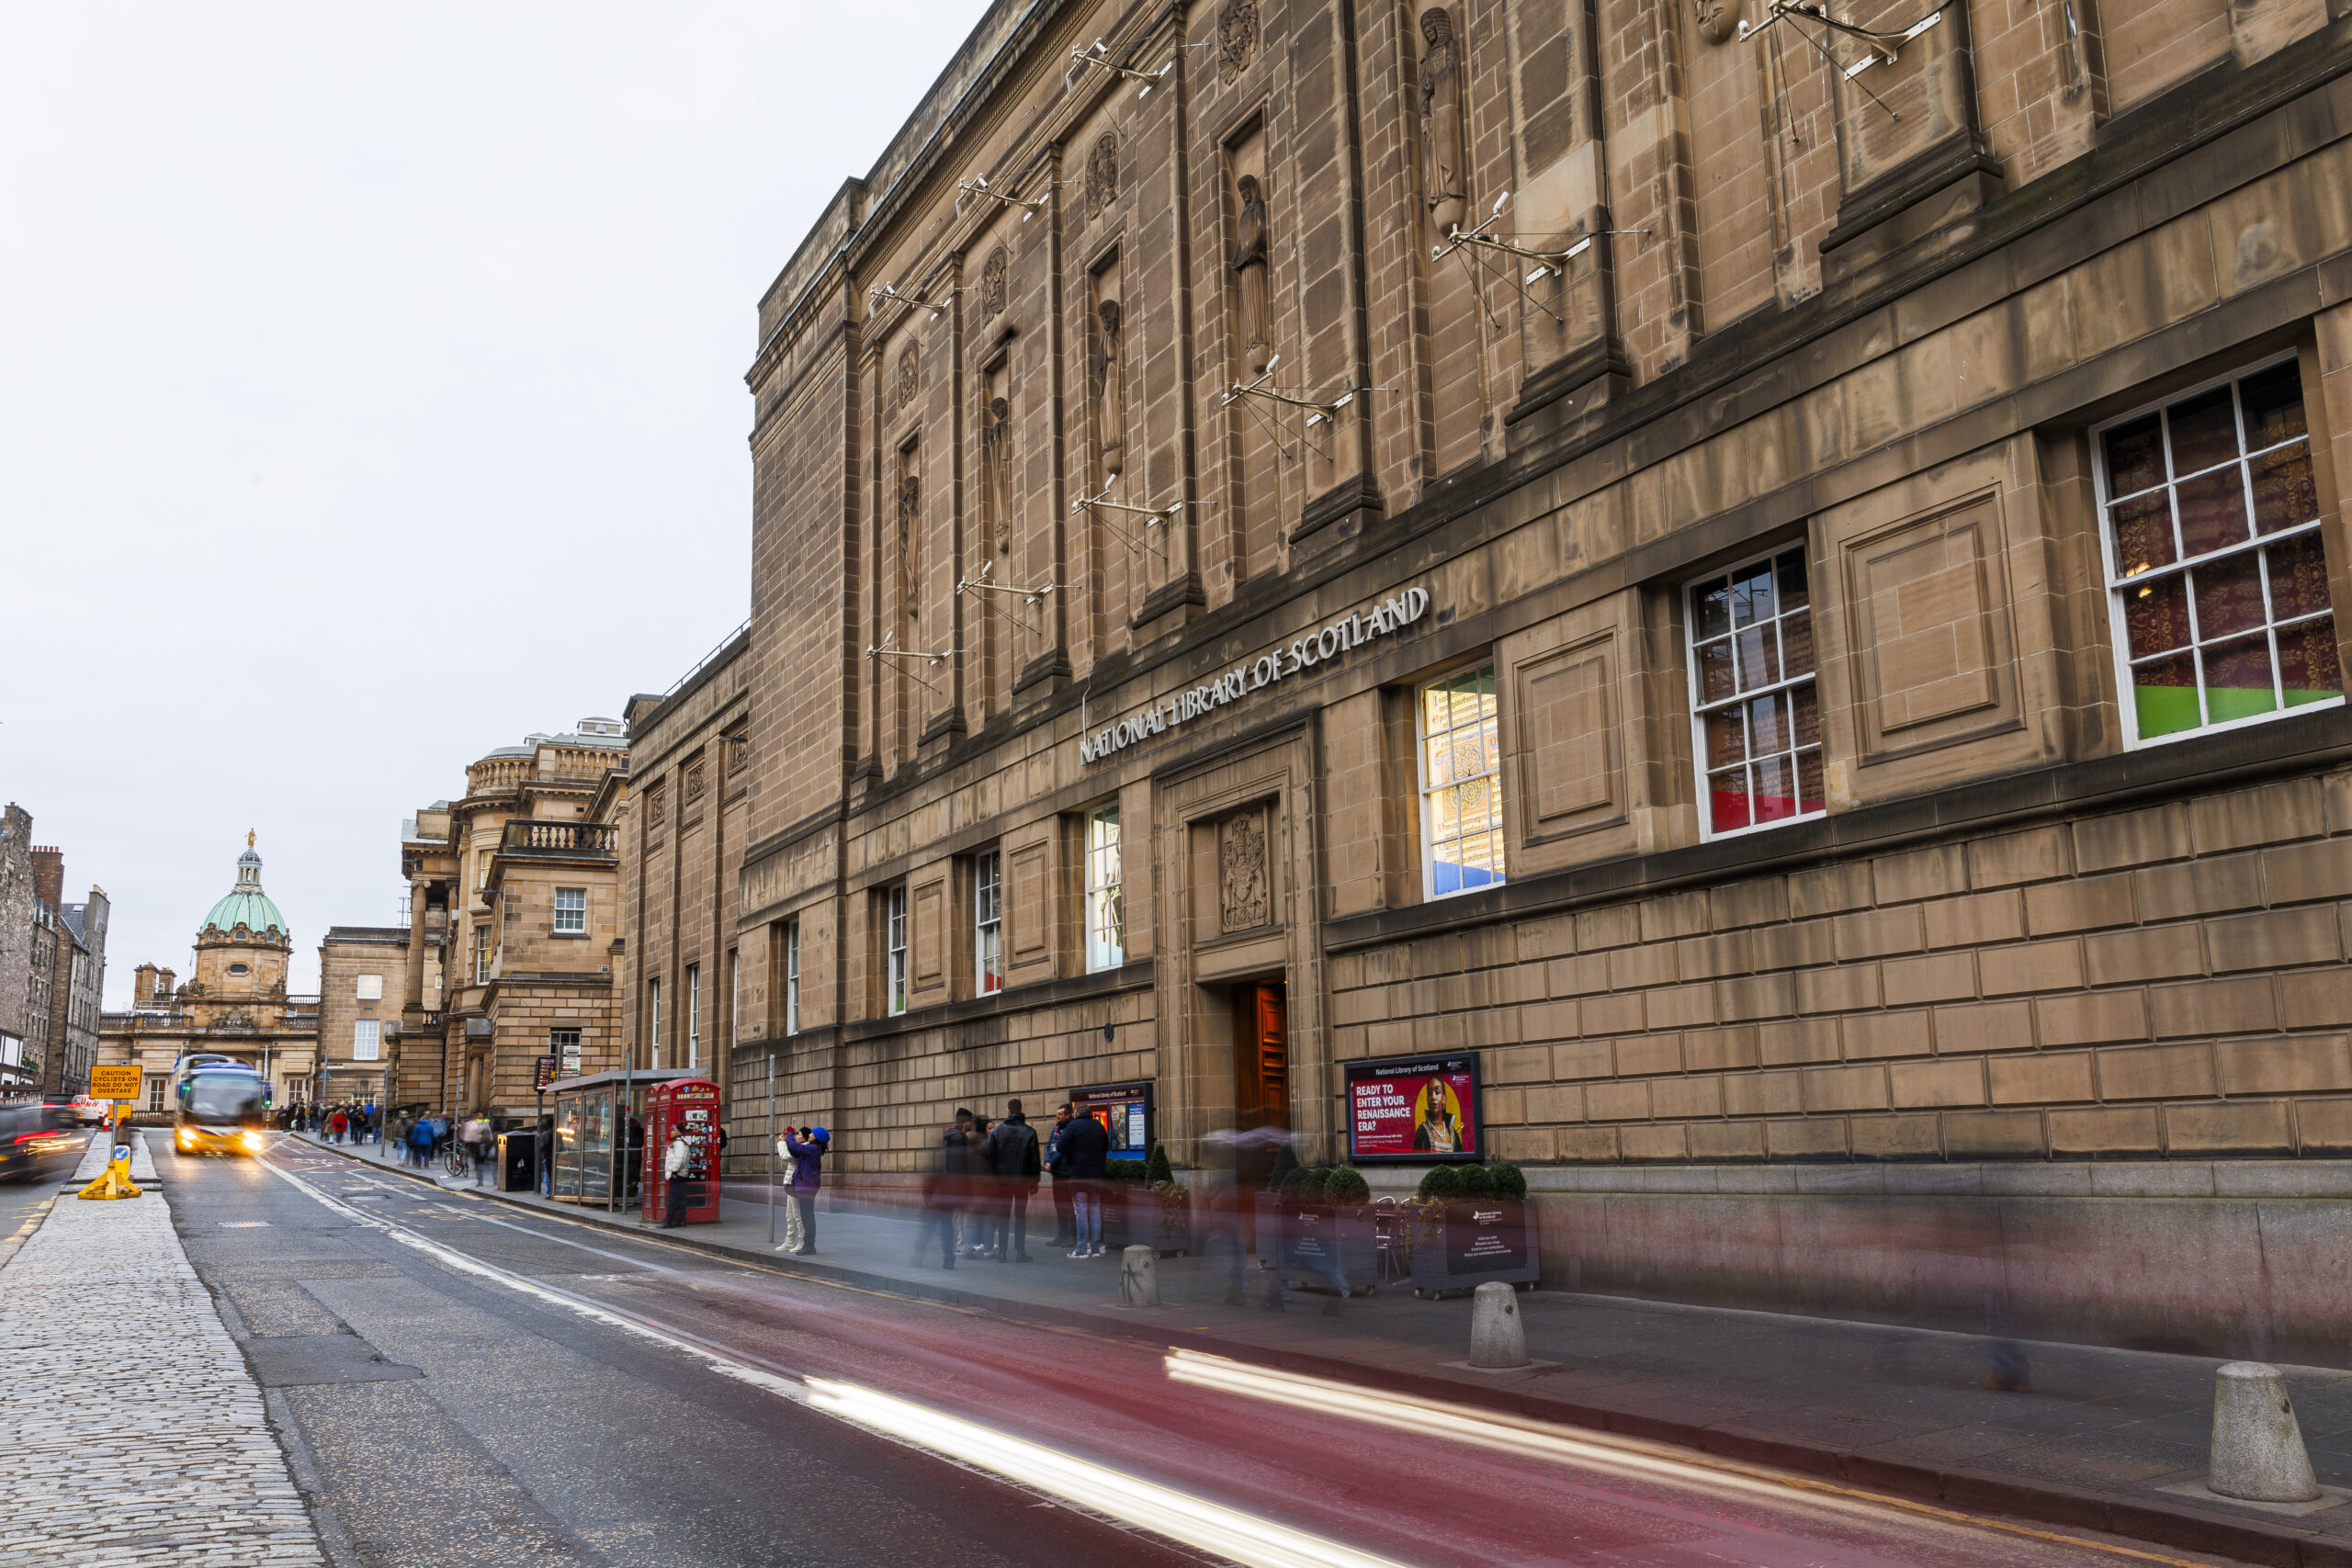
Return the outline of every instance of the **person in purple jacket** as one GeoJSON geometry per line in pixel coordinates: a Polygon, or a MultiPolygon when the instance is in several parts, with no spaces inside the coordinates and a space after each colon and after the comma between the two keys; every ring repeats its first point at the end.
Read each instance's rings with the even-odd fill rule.
{"type": "Polygon", "coordinates": [[[798,1130],[788,1125],[785,1131],[785,1147],[794,1165],[786,1188],[797,1215],[800,1245],[792,1251],[795,1256],[810,1256],[814,1254],[816,1197],[821,1186],[821,1159],[830,1148],[830,1133],[820,1125],[808,1130],[805,1139],[797,1135],[798,1130]]]}

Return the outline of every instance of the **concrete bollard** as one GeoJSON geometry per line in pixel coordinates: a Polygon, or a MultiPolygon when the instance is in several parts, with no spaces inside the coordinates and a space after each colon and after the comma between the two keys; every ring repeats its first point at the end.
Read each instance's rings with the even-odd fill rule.
{"type": "Polygon", "coordinates": [[[1132,1245],[1123,1248],[1120,1280],[1122,1304],[1128,1306],[1159,1306],[1160,1302],[1156,1272],[1157,1254],[1152,1246],[1132,1245]]]}
{"type": "Polygon", "coordinates": [[[1529,1364],[1523,1323],[1517,1311],[1515,1288],[1507,1282],[1490,1281],[1476,1287],[1469,1366],[1488,1369],[1518,1368],[1529,1364]]]}
{"type": "Polygon", "coordinates": [[[2217,1371],[2208,1488],[2217,1495],[2245,1501],[2286,1504],[2316,1501],[2321,1495],[2279,1370],[2264,1364],[2240,1361],[2225,1364],[2217,1371]]]}

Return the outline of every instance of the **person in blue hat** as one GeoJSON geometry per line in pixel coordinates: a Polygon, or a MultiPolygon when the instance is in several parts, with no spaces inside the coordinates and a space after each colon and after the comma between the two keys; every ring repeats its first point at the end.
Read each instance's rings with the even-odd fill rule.
{"type": "Polygon", "coordinates": [[[797,1128],[786,1126],[783,1144],[794,1165],[787,1188],[797,1219],[798,1246],[791,1249],[795,1256],[810,1256],[814,1254],[816,1197],[821,1186],[821,1160],[830,1149],[830,1133],[822,1126],[808,1128],[804,1138],[797,1128]]]}

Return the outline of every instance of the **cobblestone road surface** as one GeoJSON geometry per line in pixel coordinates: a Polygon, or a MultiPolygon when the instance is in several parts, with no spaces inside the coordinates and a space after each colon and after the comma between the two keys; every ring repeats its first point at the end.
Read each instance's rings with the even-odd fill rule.
{"type": "Polygon", "coordinates": [[[85,1202],[62,1193],[43,1224],[0,1269],[0,1358],[16,1376],[0,1415],[0,1561],[66,1568],[166,1562],[196,1568],[251,1564],[311,1564],[323,1561],[311,1521],[265,1418],[262,1394],[183,1250],[164,1198],[153,1190],[138,1200],[85,1202]]]}

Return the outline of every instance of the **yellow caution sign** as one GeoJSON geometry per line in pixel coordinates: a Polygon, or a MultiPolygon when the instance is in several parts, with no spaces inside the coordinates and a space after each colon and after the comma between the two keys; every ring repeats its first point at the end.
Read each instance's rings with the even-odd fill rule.
{"type": "Polygon", "coordinates": [[[105,1172],[80,1190],[77,1197],[86,1200],[106,1200],[137,1198],[143,1190],[132,1181],[130,1171],[130,1150],[122,1129],[128,1121],[129,1111],[126,1105],[119,1111],[113,1135],[115,1139],[110,1158],[105,1172]]]}
{"type": "Polygon", "coordinates": [[[94,1099],[105,1100],[136,1101],[141,1096],[141,1069],[136,1065],[93,1066],[90,1071],[89,1095],[94,1099]]]}

